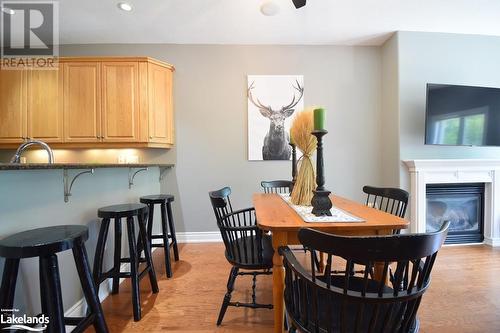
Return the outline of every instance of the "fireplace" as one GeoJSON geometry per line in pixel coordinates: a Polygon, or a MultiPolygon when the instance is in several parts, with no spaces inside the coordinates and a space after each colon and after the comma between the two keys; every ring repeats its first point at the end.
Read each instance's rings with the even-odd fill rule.
{"type": "MultiPolygon", "coordinates": [[[[483,222],[483,229],[484,243],[493,246],[500,246],[500,159],[438,159],[426,160],[425,159],[403,161],[408,168],[409,174],[410,204],[409,202],[411,224],[409,232],[426,232],[427,226],[427,185],[441,184],[467,184],[480,183],[484,184],[484,188],[483,205],[480,205],[484,219],[483,222]]],[[[403,185],[406,181],[404,176],[401,180],[403,185]]]]}
{"type": "Polygon", "coordinates": [[[484,207],[485,183],[448,183],[444,184],[426,184],[426,232],[437,231],[445,220],[450,221],[450,228],[446,239],[445,244],[452,244],[475,243],[482,242],[484,238],[483,227],[484,229],[484,207]]]}

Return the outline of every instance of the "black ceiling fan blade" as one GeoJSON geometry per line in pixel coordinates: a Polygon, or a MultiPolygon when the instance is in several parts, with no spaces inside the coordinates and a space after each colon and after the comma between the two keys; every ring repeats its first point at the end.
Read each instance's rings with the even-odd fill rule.
{"type": "Polygon", "coordinates": [[[302,7],[306,5],[306,0],[292,0],[293,3],[297,9],[302,7]]]}

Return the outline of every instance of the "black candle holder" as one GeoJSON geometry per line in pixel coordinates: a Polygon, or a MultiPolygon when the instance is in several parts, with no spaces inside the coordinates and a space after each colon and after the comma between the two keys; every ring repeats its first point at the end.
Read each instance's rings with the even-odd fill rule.
{"type": "Polygon", "coordinates": [[[316,190],[313,191],[314,195],[311,201],[312,207],[313,205],[312,213],[317,216],[331,216],[332,203],[329,196],[331,192],[324,188],[325,180],[324,173],[323,146],[322,137],[329,132],[326,130],[314,130],[311,134],[315,136],[317,139],[316,180],[317,185],[316,190]]]}
{"type": "Polygon", "coordinates": [[[292,181],[293,185],[295,185],[297,173],[297,163],[296,152],[296,148],[295,144],[291,143],[288,144],[291,146],[292,152],[292,181]]]}

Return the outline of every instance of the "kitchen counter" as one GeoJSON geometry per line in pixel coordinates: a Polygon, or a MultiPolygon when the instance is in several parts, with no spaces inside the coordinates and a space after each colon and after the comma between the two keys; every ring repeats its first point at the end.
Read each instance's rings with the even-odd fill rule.
{"type": "MultiPolygon", "coordinates": [[[[97,215],[97,209],[106,206],[120,204],[138,203],[141,196],[168,193],[164,187],[171,176],[172,182],[169,186],[176,186],[173,164],[147,163],[130,164],[106,163],[95,163],[89,159],[78,163],[58,163],[0,164],[0,239],[18,232],[49,226],[66,225],[83,225],[89,227],[89,239],[86,244],[89,255],[94,253],[101,222],[97,215]]],[[[66,252],[57,256],[61,267],[65,268],[62,284],[65,309],[77,309],[70,315],[77,317],[85,314],[79,281],[72,256],[66,252]]],[[[19,273],[18,288],[38,288],[38,282],[33,282],[33,277],[38,275],[38,264],[27,259],[19,273]]],[[[23,308],[37,313],[39,305],[38,293],[28,294],[16,301],[23,308]]],[[[113,247],[109,246],[105,251],[104,262],[113,262],[113,247]]],[[[154,214],[153,235],[160,232],[159,214],[154,214]]],[[[101,287],[102,293],[107,292],[107,284],[103,283],[101,287]]],[[[3,264],[0,259],[0,274],[3,264]]],[[[179,197],[175,199],[178,206],[179,197]]],[[[176,206],[174,212],[180,209],[176,206]]]]}
{"type": "Polygon", "coordinates": [[[165,169],[174,167],[174,164],[165,164],[145,163],[129,164],[107,163],[55,163],[51,164],[45,163],[30,163],[22,164],[0,163],[0,170],[33,170],[56,169],[84,169],[107,168],[139,168],[158,167],[161,169],[165,169]]]}

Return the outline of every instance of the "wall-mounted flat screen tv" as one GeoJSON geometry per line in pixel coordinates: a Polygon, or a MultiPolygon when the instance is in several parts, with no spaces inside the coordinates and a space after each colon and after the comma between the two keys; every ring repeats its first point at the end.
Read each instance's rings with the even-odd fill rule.
{"type": "Polygon", "coordinates": [[[493,88],[469,86],[434,84],[427,84],[425,144],[438,145],[496,146],[500,146],[500,88],[493,88]]]}

